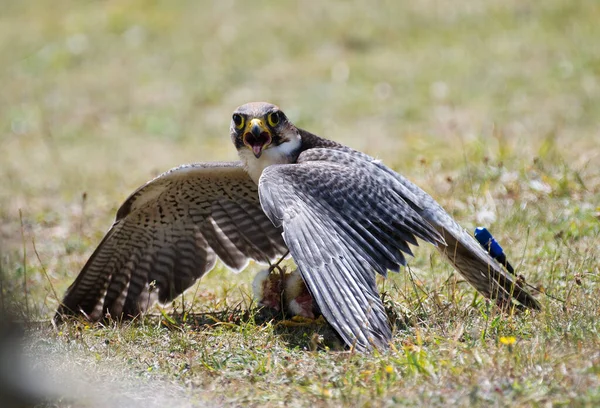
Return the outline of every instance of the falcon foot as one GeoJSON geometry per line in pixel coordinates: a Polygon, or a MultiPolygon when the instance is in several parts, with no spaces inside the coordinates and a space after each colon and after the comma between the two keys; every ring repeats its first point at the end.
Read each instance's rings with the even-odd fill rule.
{"type": "Polygon", "coordinates": [[[304,327],[316,325],[324,325],[328,323],[325,320],[321,314],[319,317],[315,319],[302,316],[294,316],[289,319],[279,322],[278,325],[289,327],[304,327]]]}

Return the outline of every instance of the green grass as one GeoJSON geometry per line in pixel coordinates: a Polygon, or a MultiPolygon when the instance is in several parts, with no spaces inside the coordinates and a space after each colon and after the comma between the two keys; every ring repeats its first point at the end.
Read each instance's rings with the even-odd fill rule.
{"type": "Polygon", "coordinates": [[[3,308],[16,307],[31,323],[25,351],[37,368],[60,374],[80,385],[59,400],[59,406],[134,405],[133,401],[170,401],[170,405],[306,406],[471,405],[593,406],[600,403],[600,122],[600,4],[594,0],[503,1],[343,2],[219,1],[12,1],[6,1],[0,16],[0,140],[0,260],[3,308]],[[235,152],[227,132],[232,109],[253,99],[277,102],[297,125],[380,158],[432,194],[464,226],[488,225],[528,281],[559,300],[540,294],[543,312],[510,316],[489,307],[428,247],[419,248],[410,269],[380,282],[390,312],[397,317],[392,351],[377,356],[334,351],[340,346],[328,327],[287,328],[255,311],[249,295],[255,266],[237,276],[218,266],[191,293],[166,312],[175,314],[171,323],[158,314],[127,325],[90,326],[76,321],[54,330],[48,322],[61,297],[112,222],[117,207],[133,189],[160,172],[185,162],[235,159],[235,152]]]}

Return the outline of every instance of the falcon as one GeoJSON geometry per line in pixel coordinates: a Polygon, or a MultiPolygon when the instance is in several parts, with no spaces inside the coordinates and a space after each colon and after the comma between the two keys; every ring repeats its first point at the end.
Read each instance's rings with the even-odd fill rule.
{"type": "Polygon", "coordinates": [[[114,223],[66,293],[56,315],[57,320],[67,314],[81,314],[93,322],[108,317],[122,319],[143,313],[156,302],[167,303],[179,295],[215,266],[217,258],[234,271],[243,269],[250,259],[268,264],[290,253],[305,284],[323,316],[349,346],[359,351],[387,348],[393,335],[376,284],[376,273],[385,277],[388,271],[398,271],[420,240],[432,244],[476,290],[502,307],[514,305],[521,308],[540,309],[540,305],[514,276],[506,272],[430,195],[374,158],[336,142],[318,136],[295,126],[278,107],[269,103],[255,102],[240,106],[233,113],[230,128],[231,139],[241,161],[189,164],[167,171],[136,190],[118,209],[114,223]]]}

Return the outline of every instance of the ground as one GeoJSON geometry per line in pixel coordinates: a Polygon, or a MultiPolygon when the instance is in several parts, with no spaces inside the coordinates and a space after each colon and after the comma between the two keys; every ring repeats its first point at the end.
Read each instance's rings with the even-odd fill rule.
{"type": "Polygon", "coordinates": [[[24,358],[37,374],[52,379],[52,406],[341,406],[438,405],[592,406],[600,403],[600,161],[600,3],[594,0],[533,2],[517,0],[396,2],[392,1],[159,1],[4,1],[0,16],[0,145],[0,227],[1,307],[25,325],[24,358]],[[278,104],[298,126],[376,156],[430,193],[468,230],[485,224],[499,240],[517,269],[535,289],[543,308],[539,313],[504,314],[485,302],[424,243],[408,268],[379,283],[395,327],[392,349],[384,354],[363,355],[342,351],[327,326],[289,327],[257,310],[251,300],[250,286],[258,265],[236,275],[219,266],[172,307],[134,322],[100,326],[78,321],[54,328],[49,322],[58,301],[111,224],[119,204],[139,185],[166,169],[188,162],[236,159],[227,133],[232,110],[251,100],[266,100],[278,104]]]}

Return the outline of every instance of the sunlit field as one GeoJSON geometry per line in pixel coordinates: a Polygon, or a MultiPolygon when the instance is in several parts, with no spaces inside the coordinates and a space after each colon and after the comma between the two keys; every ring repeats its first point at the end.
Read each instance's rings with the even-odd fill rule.
{"type": "Polygon", "coordinates": [[[4,0],[0,14],[0,230],[1,308],[25,326],[24,363],[52,385],[38,406],[80,407],[229,406],[555,406],[594,406],[600,403],[600,20],[600,3],[594,0],[568,1],[316,1],[28,1],[4,0]],[[393,347],[386,353],[366,355],[345,351],[326,324],[291,328],[277,316],[267,316],[253,303],[251,286],[258,264],[236,275],[219,265],[174,304],[131,322],[91,325],[80,319],[55,327],[49,322],[62,296],[111,225],[119,205],[135,188],[163,171],[184,163],[237,159],[228,134],[232,111],[242,103],[265,100],[279,105],[297,126],[377,157],[427,191],[469,231],[480,224],[490,229],[544,307],[537,313],[504,314],[482,298],[427,244],[420,245],[407,268],[378,281],[394,326],[393,347]]]}

